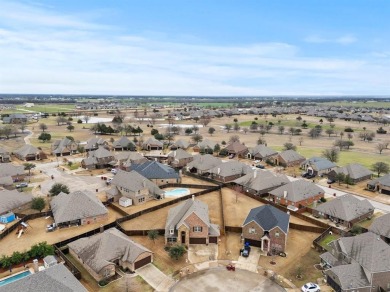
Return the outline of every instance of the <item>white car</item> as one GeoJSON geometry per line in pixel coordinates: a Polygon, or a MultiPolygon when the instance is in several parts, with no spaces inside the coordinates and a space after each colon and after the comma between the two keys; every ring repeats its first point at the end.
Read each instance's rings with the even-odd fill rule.
{"type": "Polygon", "coordinates": [[[117,173],[117,169],[113,168],[112,170],[111,168],[111,173],[114,174],[116,174],[117,173]]]}
{"type": "Polygon", "coordinates": [[[301,287],[301,291],[304,292],[320,292],[320,288],[319,285],[318,285],[314,283],[308,282],[310,283],[307,283],[301,287]]]}

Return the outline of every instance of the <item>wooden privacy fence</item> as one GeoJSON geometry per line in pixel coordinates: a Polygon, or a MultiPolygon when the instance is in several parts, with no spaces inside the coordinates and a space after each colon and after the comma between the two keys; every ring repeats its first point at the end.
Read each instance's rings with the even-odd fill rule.
{"type": "MultiPolygon", "coordinates": [[[[63,251],[59,249],[55,244],[54,246],[55,252],[57,256],[58,256],[64,261],[66,265],[75,277],[79,280],[82,278],[81,272],[78,269],[66,256],[63,251]]],[[[65,250],[68,251],[68,249],[65,250]]]]}

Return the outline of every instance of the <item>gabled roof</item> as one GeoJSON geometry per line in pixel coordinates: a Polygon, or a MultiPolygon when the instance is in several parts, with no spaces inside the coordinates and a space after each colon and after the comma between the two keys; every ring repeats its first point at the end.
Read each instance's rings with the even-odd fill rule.
{"type": "MultiPolygon", "coordinates": [[[[168,216],[165,228],[165,235],[169,237],[170,235],[169,229],[173,229],[175,230],[183,224],[187,225],[184,221],[194,212],[209,228],[211,223],[209,218],[208,205],[198,200],[189,199],[175,207],[171,208],[168,213],[168,216]]],[[[213,231],[215,232],[220,230],[215,227],[218,225],[214,225],[213,231]]],[[[220,234],[218,232],[217,236],[220,234]]]]}
{"type": "Polygon", "coordinates": [[[185,141],[181,139],[180,139],[176,141],[175,141],[172,146],[174,146],[179,147],[183,149],[187,149],[189,146],[189,142],[185,141]]]}
{"type": "Polygon", "coordinates": [[[86,144],[85,149],[89,150],[92,149],[96,149],[101,145],[105,145],[103,144],[107,143],[105,140],[99,137],[94,137],[90,139],[89,139],[86,144]]]}
{"type": "Polygon", "coordinates": [[[285,151],[279,153],[279,154],[281,158],[287,162],[292,162],[304,159],[306,158],[304,157],[295,151],[293,150],[287,150],[285,151]]]}
{"type": "Polygon", "coordinates": [[[354,289],[365,287],[369,287],[370,285],[369,281],[362,267],[357,263],[353,263],[346,265],[341,265],[331,268],[330,271],[334,273],[337,278],[338,279],[334,279],[340,286],[344,291],[354,289]]]}
{"type": "Polygon", "coordinates": [[[53,153],[57,154],[62,153],[65,148],[67,148],[73,144],[75,144],[75,142],[66,137],[60,140],[55,140],[52,145],[53,153]]]}
{"type": "Polygon", "coordinates": [[[98,198],[93,194],[88,191],[84,190],[85,191],[78,191],[72,192],[68,194],[62,192],[58,195],[53,198],[50,204],[53,214],[54,219],[57,224],[75,220],[107,214],[108,212],[106,208],[98,198]]]}
{"type": "Polygon", "coordinates": [[[160,141],[159,141],[153,137],[149,137],[142,145],[143,146],[149,145],[153,145],[161,147],[163,147],[163,143],[160,141]]]}
{"type": "Polygon", "coordinates": [[[2,214],[19,207],[32,201],[33,196],[29,193],[24,192],[20,192],[16,190],[2,190],[4,191],[0,191],[0,214],[2,214]]]}
{"type": "Polygon", "coordinates": [[[187,165],[187,169],[195,168],[202,171],[206,171],[221,164],[222,163],[221,159],[217,158],[212,155],[208,154],[203,155],[199,154],[198,155],[194,155],[194,160],[187,165]]]}
{"type": "Polygon", "coordinates": [[[229,162],[222,163],[215,167],[209,170],[210,173],[224,177],[236,175],[244,175],[253,172],[252,168],[248,165],[238,161],[227,161],[229,162]]]}
{"type": "Polygon", "coordinates": [[[371,273],[386,271],[390,271],[390,246],[383,241],[379,236],[374,233],[370,232],[365,233],[351,237],[343,237],[330,243],[331,247],[341,252],[351,258],[358,263],[364,268],[371,273]]]}
{"type": "Polygon", "coordinates": [[[335,170],[336,173],[343,173],[344,175],[348,175],[353,179],[358,179],[362,177],[368,176],[373,174],[372,171],[369,170],[361,165],[357,163],[351,163],[353,164],[349,164],[343,167],[340,167],[336,169],[335,170]]]}
{"type": "Polygon", "coordinates": [[[127,138],[129,137],[122,136],[122,137],[112,143],[114,148],[128,148],[129,146],[129,144],[135,147],[135,146],[134,142],[129,139],[127,138]]]}
{"type": "Polygon", "coordinates": [[[278,152],[274,150],[273,149],[268,147],[263,144],[259,144],[261,145],[258,145],[253,148],[249,149],[250,154],[253,156],[260,155],[258,156],[264,157],[268,157],[274,155],[276,155],[278,152]]]}
{"type": "Polygon", "coordinates": [[[14,153],[22,157],[26,157],[26,156],[31,154],[34,155],[39,154],[40,151],[35,147],[29,144],[27,144],[18,149],[19,150],[14,151],[14,153]]]}
{"type": "Polygon", "coordinates": [[[152,253],[151,251],[130,239],[116,228],[111,228],[101,233],[86,238],[82,238],[68,244],[69,248],[71,248],[83,262],[91,268],[94,272],[99,273],[101,269],[119,259],[125,262],[134,263],[139,256],[144,253],[152,253]]]}
{"type": "Polygon", "coordinates": [[[24,167],[24,166],[19,165],[15,165],[11,163],[1,163],[0,166],[0,177],[16,176],[25,174],[24,167]]]}
{"type": "Polygon", "coordinates": [[[0,148],[0,154],[9,154],[9,151],[5,150],[5,148],[1,147],[0,148]]]}
{"type": "Polygon", "coordinates": [[[114,154],[108,150],[101,146],[99,146],[99,148],[97,150],[91,151],[88,153],[88,157],[96,157],[98,159],[109,157],[113,157],[113,161],[114,159],[114,154]]]}
{"type": "Polygon", "coordinates": [[[347,194],[333,199],[316,207],[315,209],[320,212],[324,213],[333,217],[341,219],[347,221],[351,221],[369,212],[374,210],[373,206],[367,199],[361,200],[352,195],[347,194]]]}
{"type": "Polygon", "coordinates": [[[390,238],[390,213],[389,213],[376,218],[369,228],[370,231],[382,236],[389,238],[390,238]]]}
{"type": "Polygon", "coordinates": [[[116,159],[122,161],[126,160],[127,161],[131,162],[140,161],[145,161],[147,160],[141,153],[132,151],[124,151],[122,152],[118,152],[115,156],[116,159]]]}
{"type": "Polygon", "coordinates": [[[384,186],[389,186],[390,188],[390,174],[387,174],[379,178],[372,180],[367,183],[369,185],[375,186],[379,183],[384,186]]]}
{"type": "Polygon", "coordinates": [[[204,140],[200,142],[199,142],[197,146],[200,148],[207,148],[214,149],[214,148],[217,143],[208,139],[206,139],[204,140]]]}
{"type": "Polygon", "coordinates": [[[254,221],[266,231],[273,229],[274,227],[278,227],[286,233],[288,232],[289,226],[290,215],[270,205],[264,205],[259,207],[251,209],[249,213],[244,222],[243,227],[247,224],[252,221],[254,221]]]}
{"type": "Polygon", "coordinates": [[[301,163],[301,165],[310,165],[314,170],[319,171],[333,168],[337,166],[336,164],[332,162],[325,158],[321,157],[312,157],[301,163]]]}
{"type": "Polygon", "coordinates": [[[321,193],[322,195],[324,192],[324,190],[313,183],[309,182],[305,180],[297,180],[288,183],[278,188],[271,191],[269,193],[278,197],[283,198],[286,191],[286,199],[293,202],[297,202],[317,195],[321,193]]]}
{"type": "Polygon", "coordinates": [[[62,263],[60,263],[46,269],[30,275],[8,284],[0,287],[0,292],[18,292],[22,291],[37,292],[47,291],[66,292],[86,292],[88,291],[74,276],[62,263]]]}
{"type": "Polygon", "coordinates": [[[160,163],[156,161],[149,161],[149,160],[145,162],[140,164],[134,164],[130,166],[132,170],[137,172],[148,179],[173,179],[171,178],[179,179],[180,177],[179,175],[174,169],[167,165],[160,163]]]}
{"type": "Polygon", "coordinates": [[[257,191],[266,190],[266,189],[275,188],[279,187],[290,182],[286,175],[278,175],[268,170],[264,171],[256,170],[252,173],[249,173],[246,175],[233,181],[235,183],[257,191]]]}
{"type": "Polygon", "coordinates": [[[122,187],[131,190],[132,192],[136,192],[145,188],[148,188],[150,193],[157,194],[162,194],[163,192],[158,186],[137,172],[135,171],[128,172],[120,170],[118,170],[117,174],[116,174],[110,184],[118,187],[122,187]]]}
{"type": "Polygon", "coordinates": [[[239,153],[247,151],[249,149],[246,146],[238,141],[231,143],[224,148],[230,152],[239,153]]]}
{"type": "Polygon", "coordinates": [[[192,154],[191,154],[186,151],[182,149],[179,149],[172,151],[169,153],[168,152],[168,157],[172,157],[176,160],[184,159],[193,157],[192,156],[192,154]]]}

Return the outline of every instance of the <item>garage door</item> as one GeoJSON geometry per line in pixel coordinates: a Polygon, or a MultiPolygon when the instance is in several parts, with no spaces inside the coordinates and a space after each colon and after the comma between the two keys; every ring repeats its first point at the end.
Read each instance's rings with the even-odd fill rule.
{"type": "Polygon", "coordinates": [[[381,192],[382,194],[386,194],[390,195],[390,190],[388,190],[382,189],[381,192]]]}
{"type": "Polygon", "coordinates": [[[189,243],[192,244],[206,244],[206,238],[190,238],[189,243]]]}
{"type": "Polygon", "coordinates": [[[261,241],[254,240],[245,238],[244,241],[244,242],[248,242],[250,245],[250,246],[261,247],[261,241]]]}
{"type": "Polygon", "coordinates": [[[135,264],[135,269],[137,269],[149,263],[151,263],[151,256],[149,256],[147,257],[136,262],[135,262],[134,266],[135,264]]]}
{"type": "Polygon", "coordinates": [[[209,237],[209,243],[217,243],[217,237],[209,237]]]}

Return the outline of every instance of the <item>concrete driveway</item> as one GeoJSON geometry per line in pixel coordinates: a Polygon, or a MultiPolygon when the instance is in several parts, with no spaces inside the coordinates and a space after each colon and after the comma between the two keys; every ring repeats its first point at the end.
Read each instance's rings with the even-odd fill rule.
{"type": "Polygon", "coordinates": [[[262,275],[253,273],[252,272],[236,269],[236,271],[228,271],[224,268],[220,267],[221,268],[216,268],[200,271],[187,276],[180,281],[171,288],[170,292],[176,292],[211,291],[215,292],[236,291],[269,292],[280,292],[286,290],[262,275]]]}
{"type": "Polygon", "coordinates": [[[244,257],[240,255],[236,264],[236,268],[247,270],[252,272],[257,273],[257,268],[261,253],[262,253],[261,249],[257,247],[251,247],[251,249],[250,253],[248,257],[244,257]]]}
{"type": "Polygon", "coordinates": [[[136,270],[136,273],[140,276],[156,291],[169,291],[169,288],[174,284],[174,280],[171,278],[167,276],[162,272],[155,266],[152,264],[148,264],[136,270]]]}

